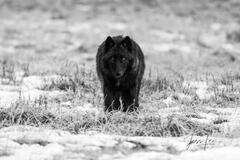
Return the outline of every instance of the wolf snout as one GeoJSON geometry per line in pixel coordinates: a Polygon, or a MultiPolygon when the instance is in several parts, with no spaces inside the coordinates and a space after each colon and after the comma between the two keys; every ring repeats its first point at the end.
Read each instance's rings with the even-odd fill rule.
{"type": "Polygon", "coordinates": [[[121,72],[117,72],[115,75],[116,78],[119,78],[123,76],[123,73],[121,72]]]}

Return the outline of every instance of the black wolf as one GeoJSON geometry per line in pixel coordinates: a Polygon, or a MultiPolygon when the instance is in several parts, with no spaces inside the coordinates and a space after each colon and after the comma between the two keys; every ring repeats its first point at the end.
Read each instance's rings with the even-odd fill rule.
{"type": "Polygon", "coordinates": [[[104,96],[105,111],[120,110],[125,111],[123,112],[129,111],[133,111],[137,109],[139,105],[138,99],[141,83],[145,68],[144,56],[142,51],[138,44],[128,36],[125,37],[119,36],[112,37],[108,36],[106,40],[99,46],[96,58],[97,68],[97,73],[102,85],[104,96]]]}

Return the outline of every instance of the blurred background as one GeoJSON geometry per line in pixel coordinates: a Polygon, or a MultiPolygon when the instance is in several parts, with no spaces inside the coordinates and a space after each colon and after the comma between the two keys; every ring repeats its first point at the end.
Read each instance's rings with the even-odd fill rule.
{"type": "Polygon", "coordinates": [[[118,0],[0,0],[0,59],[2,64],[12,64],[16,70],[24,70],[30,74],[36,74],[50,72],[54,72],[60,70],[62,65],[67,62],[94,66],[96,53],[98,47],[105,39],[109,35],[129,35],[140,45],[145,55],[148,68],[157,68],[158,72],[165,74],[178,74],[186,76],[191,75],[212,74],[217,75],[218,73],[239,71],[240,45],[240,0],[131,0],[126,0],[122,1],[118,0]]]}

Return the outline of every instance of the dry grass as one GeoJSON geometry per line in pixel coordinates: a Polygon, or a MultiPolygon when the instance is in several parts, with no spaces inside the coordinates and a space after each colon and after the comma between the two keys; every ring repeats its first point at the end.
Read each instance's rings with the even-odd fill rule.
{"type": "Polygon", "coordinates": [[[1,109],[1,127],[9,126],[17,124],[22,125],[42,126],[66,130],[76,134],[92,131],[96,132],[123,135],[132,136],[181,136],[191,134],[203,136],[203,135],[228,136],[235,137],[236,129],[232,134],[221,129],[221,124],[229,122],[229,120],[221,118],[222,114],[216,112],[216,119],[208,123],[203,123],[197,120],[208,119],[199,115],[202,113],[214,113],[208,109],[204,109],[203,105],[214,108],[217,106],[222,108],[227,107],[231,104],[231,107],[236,107],[239,103],[237,94],[239,90],[235,85],[235,81],[237,81],[239,76],[226,74],[221,77],[212,79],[208,78],[208,83],[214,87],[209,89],[214,91],[214,96],[209,100],[202,100],[197,97],[195,88],[183,85],[184,78],[175,79],[157,76],[156,77],[146,74],[143,80],[140,100],[141,104],[139,113],[123,113],[119,111],[111,113],[105,113],[102,111],[103,105],[103,101],[99,82],[96,76],[94,69],[79,65],[63,65],[65,69],[58,73],[62,78],[55,80],[47,84],[41,89],[46,90],[63,90],[67,92],[66,96],[55,99],[49,99],[46,97],[41,97],[33,102],[20,100],[7,109],[1,109]],[[224,90],[216,90],[220,85],[229,85],[231,88],[224,90]],[[61,103],[67,101],[71,101],[71,106],[66,108],[61,103]],[[81,109],[86,103],[92,105],[85,111],[81,109]],[[172,98],[170,102],[162,102],[168,98],[172,98]],[[185,95],[185,99],[178,95],[185,95]]]}
{"type": "Polygon", "coordinates": [[[189,133],[193,133],[200,136],[207,135],[211,135],[215,133],[219,132],[219,128],[213,125],[209,124],[203,124],[190,120],[183,114],[171,114],[163,119],[161,115],[157,116],[152,116],[145,112],[146,113],[141,112],[140,114],[133,113],[125,114],[127,113],[117,112],[97,115],[93,113],[88,113],[83,115],[82,113],[67,114],[63,113],[54,113],[47,109],[43,107],[36,107],[32,105],[30,106],[26,103],[22,103],[7,109],[1,109],[0,113],[1,115],[1,128],[4,127],[14,125],[28,125],[40,127],[48,127],[66,130],[76,134],[79,133],[83,133],[93,131],[100,133],[116,134],[120,135],[133,136],[175,136],[179,136],[188,135],[189,133]]]}

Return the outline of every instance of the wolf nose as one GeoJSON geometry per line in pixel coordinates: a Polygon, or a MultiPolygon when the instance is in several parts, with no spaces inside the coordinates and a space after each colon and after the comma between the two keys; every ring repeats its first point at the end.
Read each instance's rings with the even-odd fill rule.
{"type": "Polygon", "coordinates": [[[121,77],[122,75],[120,72],[118,73],[116,73],[116,77],[121,77]]]}

